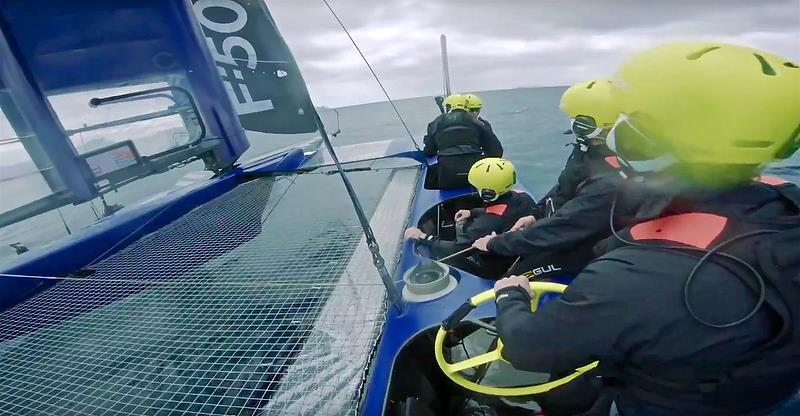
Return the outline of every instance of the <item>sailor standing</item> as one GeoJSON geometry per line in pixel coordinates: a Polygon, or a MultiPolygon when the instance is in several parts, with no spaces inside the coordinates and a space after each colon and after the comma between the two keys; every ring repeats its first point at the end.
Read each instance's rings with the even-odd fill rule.
{"type": "Polygon", "coordinates": [[[429,124],[424,139],[424,154],[429,157],[438,156],[438,163],[430,167],[426,181],[426,188],[433,189],[448,189],[463,188],[469,186],[467,179],[469,169],[475,162],[485,157],[502,157],[503,151],[501,143],[488,125],[480,124],[476,118],[468,111],[468,104],[465,96],[458,94],[450,96],[443,102],[448,111],[440,115],[429,124]]]}

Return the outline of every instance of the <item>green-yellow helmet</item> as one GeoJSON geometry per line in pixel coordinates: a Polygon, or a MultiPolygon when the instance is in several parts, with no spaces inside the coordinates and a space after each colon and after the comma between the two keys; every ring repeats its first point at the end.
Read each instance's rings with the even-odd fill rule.
{"type": "Polygon", "coordinates": [[[609,144],[625,161],[659,160],[662,167],[671,163],[678,163],[692,169],[702,166],[719,166],[724,165],[757,166],[776,160],[787,158],[800,147],[800,68],[788,59],[757,49],[721,43],[700,42],[668,44],[637,54],[623,65],[614,81],[614,93],[619,102],[622,114],[609,138],[609,144]]]}
{"type": "Polygon", "coordinates": [[[443,103],[447,111],[456,110],[467,110],[467,105],[465,96],[461,94],[452,94],[444,99],[443,103]]]}
{"type": "Polygon", "coordinates": [[[471,94],[465,94],[464,96],[466,100],[466,106],[469,111],[475,112],[481,110],[483,106],[482,100],[477,95],[469,93],[471,94]]]}
{"type": "Polygon", "coordinates": [[[501,196],[511,191],[516,182],[516,173],[514,165],[508,160],[501,158],[484,158],[473,164],[468,174],[468,182],[477,189],[482,199],[486,201],[495,201],[501,196]]]}
{"type": "Polygon", "coordinates": [[[607,79],[595,79],[574,84],[563,93],[560,103],[560,110],[571,118],[573,131],[580,136],[587,137],[597,137],[601,131],[610,129],[617,120],[619,113],[619,108],[614,99],[611,80],[607,79]]]}

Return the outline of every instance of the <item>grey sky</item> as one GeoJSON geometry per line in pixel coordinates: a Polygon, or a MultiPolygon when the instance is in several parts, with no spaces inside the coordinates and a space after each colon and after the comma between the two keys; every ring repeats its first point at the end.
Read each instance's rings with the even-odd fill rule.
{"type": "MultiPolygon", "coordinates": [[[[593,77],[610,75],[625,57],[648,46],[675,40],[700,39],[731,42],[764,49],[800,61],[800,0],[671,0],[667,1],[627,0],[596,1],[496,0],[473,1],[437,0],[329,0],[375,68],[393,99],[438,94],[442,89],[439,52],[439,33],[448,35],[453,89],[460,91],[474,91],[531,86],[564,85],[593,77]]],[[[317,105],[338,106],[383,100],[379,89],[361,60],[321,0],[267,0],[267,4],[296,57],[317,105]]]]}

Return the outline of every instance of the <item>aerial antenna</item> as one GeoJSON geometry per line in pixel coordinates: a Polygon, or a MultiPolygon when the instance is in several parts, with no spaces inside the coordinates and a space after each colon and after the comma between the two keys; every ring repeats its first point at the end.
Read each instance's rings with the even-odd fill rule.
{"type": "Polygon", "coordinates": [[[336,114],[336,122],[337,126],[336,130],[332,133],[330,135],[335,138],[336,137],[341,133],[340,120],[340,115],[337,109],[333,108],[330,109],[336,114]]]}
{"type": "Polygon", "coordinates": [[[443,75],[444,96],[446,97],[451,95],[451,86],[450,79],[448,58],[447,47],[447,39],[445,34],[441,34],[440,38],[441,52],[443,75]]]}
{"type": "Polygon", "coordinates": [[[71,230],[66,221],[60,209],[61,208],[56,208],[56,210],[66,231],[68,235],[71,235],[72,234],[71,230]]]}

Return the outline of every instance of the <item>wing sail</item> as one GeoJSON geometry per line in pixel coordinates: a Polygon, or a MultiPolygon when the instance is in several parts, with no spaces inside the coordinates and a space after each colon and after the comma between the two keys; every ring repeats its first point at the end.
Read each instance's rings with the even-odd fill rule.
{"type": "Polygon", "coordinates": [[[236,109],[241,123],[245,130],[280,134],[309,133],[317,130],[315,110],[300,71],[288,47],[263,1],[237,0],[192,0],[195,15],[202,28],[210,52],[215,61],[220,76],[236,109]]]}

